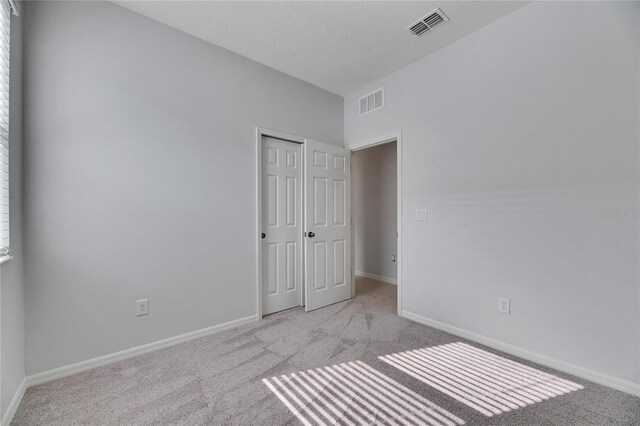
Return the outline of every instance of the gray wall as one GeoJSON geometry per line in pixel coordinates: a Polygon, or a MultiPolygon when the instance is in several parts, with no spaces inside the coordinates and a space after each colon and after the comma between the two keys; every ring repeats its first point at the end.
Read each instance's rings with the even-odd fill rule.
{"type": "Polygon", "coordinates": [[[634,210],[640,208],[639,123],[640,3],[568,3],[542,2],[529,5],[345,99],[345,139],[347,144],[402,130],[403,264],[403,310],[475,332],[534,352],[640,384],[639,243],[640,222],[634,210]],[[379,86],[385,86],[385,109],[362,117],[358,116],[358,97],[379,86]],[[502,296],[512,298],[512,316],[497,312],[497,298],[502,296]],[[415,222],[415,209],[428,208],[429,221],[415,222]],[[631,215],[609,217],[607,209],[632,209],[631,215]]]}
{"type": "Polygon", "coordinates": [[[23,271],[22,228],[22,170],[21,166],[22,132],[22,17],[12,16],[11,28],[10,111],[10,221],[10,242],[13,259],[0,266],[0,315],[1,335],[0,374],[1,379],[0,418],[4,416],[9,405],[25,375],[25,308],[23,271]]]}
{"type": "Polygon", "coordinates": [[[25,222],[27,326],[27,372],[31,374],[256,314],[255,228],[256,172],[255,126],[271,128],[342,146],[343,134],[343,99],[337,96],[112,4],[101,2],[25,2],[25,222]],[[135,317],[135,300],[150,298],[150,316],[135,317]]]}
{"type": "Polygon", "coordinates": [[[355,240],[355,271],[393,279],[397,278],[397,264],[392,262],[392,255],[397,255],[397,169],[396,142],[381,145],[353,152],[351,162],[353,217],[355,240]]]}

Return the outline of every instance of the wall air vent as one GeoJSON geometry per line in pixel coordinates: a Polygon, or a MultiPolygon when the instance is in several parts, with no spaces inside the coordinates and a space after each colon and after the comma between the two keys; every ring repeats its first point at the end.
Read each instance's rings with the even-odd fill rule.
{"type": "Polygon", "coordinates": [[[427,15],[416,22],[412,23],[407,29],[411,31],[415,36],[420,36],[432,30],[436,27],[449,20],[447,16],[438,8],[431,12],[427,15]]]}
{"type": "Polygon", "coordinates": [[[364,115],[384,107],[384,88],[381,88],[373,92],[360,98],[360,115],[364,115]]]}

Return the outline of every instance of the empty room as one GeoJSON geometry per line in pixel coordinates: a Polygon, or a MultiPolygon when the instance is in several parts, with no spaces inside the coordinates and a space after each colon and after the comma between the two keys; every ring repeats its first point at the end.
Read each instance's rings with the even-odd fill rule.
{"type": "Polygon", "coordinates": [[[79,425],[640,425],[640,1],[46,1],[0,0],[0,426],[79,425]]]}

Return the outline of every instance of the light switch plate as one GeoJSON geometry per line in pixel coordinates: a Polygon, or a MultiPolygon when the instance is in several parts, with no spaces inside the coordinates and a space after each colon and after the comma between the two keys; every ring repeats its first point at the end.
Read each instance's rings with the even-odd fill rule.
{"type": "Polygon", "coordinates": [[[416,209],[416,221],[427,221],[428,216],[427,215],[427,210],[425,209],[416,209]]]}

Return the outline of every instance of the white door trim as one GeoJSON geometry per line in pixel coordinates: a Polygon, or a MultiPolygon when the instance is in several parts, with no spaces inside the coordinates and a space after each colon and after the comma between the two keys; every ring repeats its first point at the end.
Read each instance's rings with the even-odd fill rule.
{"type": "MultiPolygon", "coordinates": [[[[261,159],[261,146],[262,136],[266,136],[296,143],[304,144],[306,140],[305,138],[266,128],[256,127],[256,218],[255,228],[256,246],[256,272],[257,294],[256,305],[257,319],[261,320],[263,316],[262,303],[262,255],[261,232],[262,204],[262,184],[261,180],[262,174],[261,159]]],[[[303,304],[304,298],[304,270],[302,270],[303,276],[301,299],[300,303],[303,304]]],[[[302,185],[304,185],[304,162],[302,162],[302,185]]],[[[305,228],[304,222],[300,232],[303,233],[305,228]]],[[[304,256],[304,243],[303,245],[303,258],[304,256]]]]}
{"type": "MultiPolygon", "coordinates": [[[[352,152],[382,144],[396,141],[397,159],[397,235],[398,233],[397,245],[397,314],[402,315],[402,263],[403,259],[402,252],[402,162],[402,131],[397,131],[364,141],[347,144],[344,144],[346,148],[351,150],[352,152]]],[[[352,296],[355,296],[355,255],[353,252],[355,246],[354,235],[352,231],[352,296]]]]}

